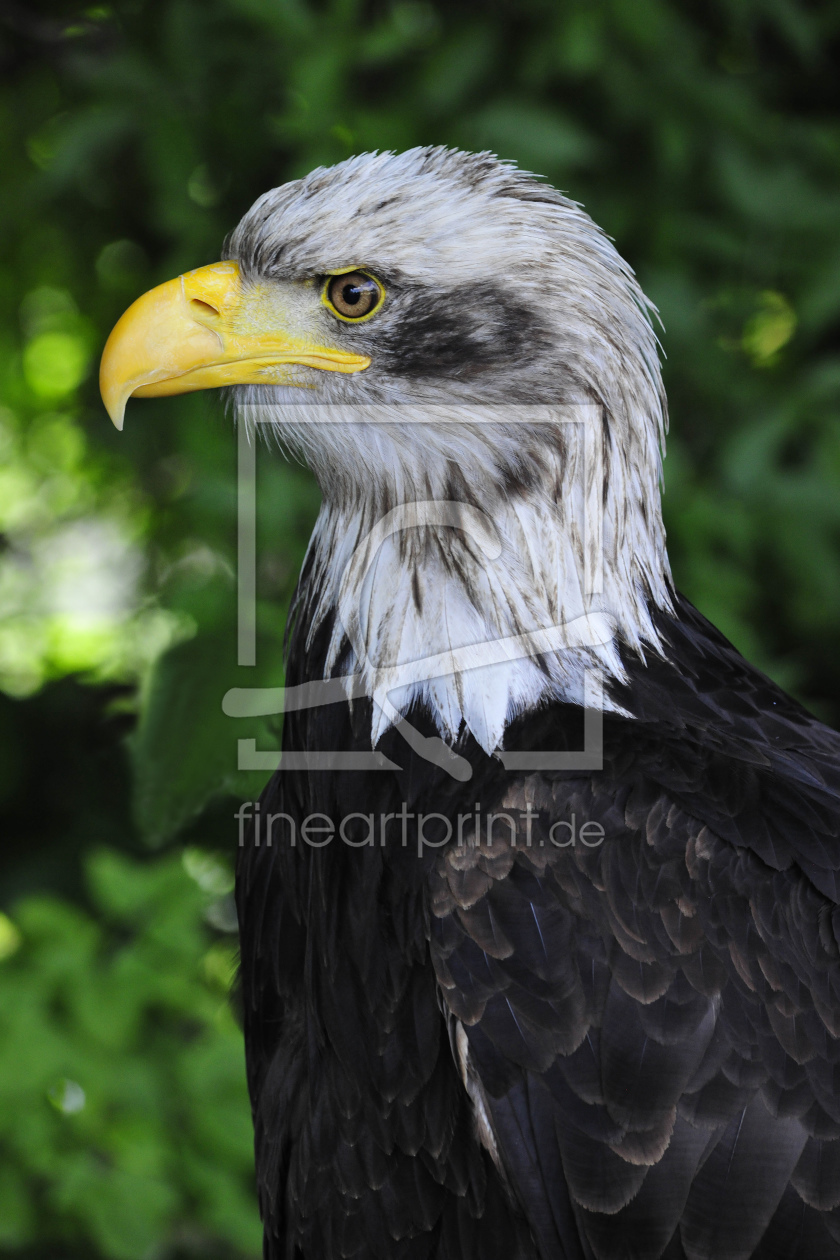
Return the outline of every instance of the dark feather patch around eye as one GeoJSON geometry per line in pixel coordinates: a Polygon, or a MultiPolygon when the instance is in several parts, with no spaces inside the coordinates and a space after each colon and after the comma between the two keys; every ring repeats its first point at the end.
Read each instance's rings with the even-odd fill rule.
{"type": "Polygon", "coordinates": [[[508,292],[493,285],[463,285],[444,294],[404,293],[398,321],[387,330],[382,330],[378,358],[385,370],[395,375],[415,379],[429,378],[470,379],[491,367],[520,366],[543,354],[548,343],[548,334],[541,320],[531,308],[516,301],[508,292]]]}

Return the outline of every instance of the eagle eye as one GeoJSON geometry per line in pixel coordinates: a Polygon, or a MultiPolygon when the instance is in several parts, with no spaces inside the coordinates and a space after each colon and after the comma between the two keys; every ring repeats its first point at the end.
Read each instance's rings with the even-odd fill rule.
{"type": "Polygon", "coordinates": [[[328,277],[323,293],[323,299],[328,308],[341,319],[351,321],[359,321],[374,314],[382,304],[385,295],[382,286],[371,276],[361,271],[351,271],[328,277]]]}

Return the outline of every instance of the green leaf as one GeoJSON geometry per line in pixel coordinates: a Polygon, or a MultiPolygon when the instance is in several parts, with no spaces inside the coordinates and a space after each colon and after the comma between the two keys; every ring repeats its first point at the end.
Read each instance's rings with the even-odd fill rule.
{"type": "MultiPolygon", "coordinates": [[[[238,739],[255,739],[259,750],[278,749],[277,733],[267,719],[231,719],[222,712],[223,695],[232,687],[257,687],[272,676],[268,661],[272,660],[279,668],[279,644],[263,643],[257,653],[265,663],[260,671],[235,666],[235,643],[232,633],[224,629],[202,633],[162,655],[153,671],[141,720],[131,745],[134,768],[134,807],[138,825],[147,842],[157,846],[175,835],[213,799],[226,795],[256,798],[268,778],[267,771],[245,772],[238,769],[238,739]]],[[[273,686],[283,682],[280,668],[273,675],[273,686]]]]}
{"type": "Polygon", "coordinates": [[[469,148],[489,148],[502,157],[513,158],[529,169],[541,172],[554,172],[587,164],[595,158],[598,148],[596,141],[583,128],[560,111],[524,101],[500,100],[469,118],[463,124],[464,141],[469,148]]]}
{"type": "Polygon", "coordinates": [[[173,1186],[161,1179],[134,1175],[116,1168],[109,1168],[89,1155],[81,1153],[68,1162],[68,1174],[54,1192],[54,1199],[58,1205],[73,1212],[88,1228],[96,1245],[109,1260],[144,1260],[151,1248],[162,1243],[168,1232],[168,1220],[176,1206],[179,1196],[173,1186]]]}

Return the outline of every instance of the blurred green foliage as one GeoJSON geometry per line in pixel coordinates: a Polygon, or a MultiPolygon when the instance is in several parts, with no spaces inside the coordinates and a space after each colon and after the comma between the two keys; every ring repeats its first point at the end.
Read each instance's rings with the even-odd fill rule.
{"type": "Polygon", "coordinates": [[[229,419],[210,395],[129,404],[125,434],[113,431],[96,394],[95,365],[107,332],[127,304],[151,285],[217,258],[224,235],[264,189],[360,150],[437,143],[492,149],[538,171],[580,200],[615,239],[660,310],[673,426],[666,466],[666,516],[677,583],[745,652],[834,724],[840,722],[840,180],[837,64],[840,4],[784,0],[499,0],[486,4],[339,0],[125,0],[103,5],[5,0],[0,5],[0,533],[0,822],[4,835],[0,973],[0,1254],[39,1259],[256,1255],[256,1208],[248,1195],[248,1122],[239,1037],[224,1005],[231,935],[196,873],[204,861],[227,863],[236,840],[233,798],[254,793],[263,775],[237,771],[237,739],[276,748],[277,733],[262,721],[224,718],[219,703],[228,686],[279,683],[284,616],[318,500],[308,473],[264,449],[258,457],[258,667],[235,665],[236,441],[229,419]]]}
{"type": "Polygon", "coordinates": [[[209,1257],[259,1250],[260,1234],[250,1195],[251,1150],[250,1114],[242,1070],[240,1035],[227,1000],[235,968],[235,936],[211,935],[207,922],[235,929],[231,874],[216,856],[188,848],[182,862],[175,855],[144,865],[108,849],[93,852],[85,864],[91,902],[85,909],[44,893],[23,899],[0,923],[0,1134],[5,1158],[0,1174],[0,1244],[9,1247],[75,1238],[85,1250],[122,1260],[137,1260],[178,1247],[209,1257]]]}

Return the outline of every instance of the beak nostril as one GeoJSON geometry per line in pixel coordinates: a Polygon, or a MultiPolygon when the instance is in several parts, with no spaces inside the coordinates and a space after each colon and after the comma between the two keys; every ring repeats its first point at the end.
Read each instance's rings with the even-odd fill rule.
{"type": "Polygon", "coordinates": [[[193,298],[189,302],[195,316],[219,318],[220,312],[218,308],[209,303],[199,299],[193,298]]]}

